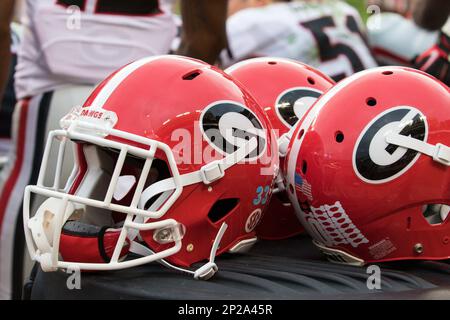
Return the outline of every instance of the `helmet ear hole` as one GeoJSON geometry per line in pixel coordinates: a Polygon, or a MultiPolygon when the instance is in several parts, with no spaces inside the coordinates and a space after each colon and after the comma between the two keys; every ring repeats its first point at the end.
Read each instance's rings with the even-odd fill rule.
{"type": "Polygon", "coordinates": [[[307,170],[307,163],[304,159],[302,162],[302,173],[305,174],[306,174],[307,170]]]}
{"type": "Polygon", "coordinates": [[[375,98],[371,97],[370,97],[366,99],[366,103],[367,105],[372,107],[375,106],[376,106],[377,102],[377,100],[375,98]]]}
{"type": "Polygon", "coordinates": [[[344,135],[341,131],[337,131],[335,134],[335,138],[336,142],[340,143],[344,141],[344,135]]]}
{"type": "Polygon", "coordinates": [[[186,74],[181,78],[184,80],[193,80],[202,73],[198,70],[193,70],[195,71],[192,71],[186,74]]]}
{"type": "Polygon", "coordinates": [[[237,207],[239,203],[239,199],[237,198],[229,198],[227,199],[221,199],[217,201],[214,204],[211,208],[208,214],[208,218],[212,223],[216,223],[224,218],[229,214],[237,207]]]}
{"type": "Polygon", "coordinates": [[[296,137],[300,140],[303,136],[304,132],[303,128],[299,133],[298,137],[296,137]]]}
{"type": "Polygon", "coordinates": [[[448,218],[450,210],[450,206],[442,204],[429,204],[422,207],[422,213],[427,222],[431,225],[440,225],[444,223],[448,218]]]}

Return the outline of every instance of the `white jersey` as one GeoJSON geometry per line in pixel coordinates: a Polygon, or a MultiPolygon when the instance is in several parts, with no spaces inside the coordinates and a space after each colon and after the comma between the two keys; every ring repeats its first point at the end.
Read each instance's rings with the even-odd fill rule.
{"type": "Polygon", "coordinates": [[[17,55],[18,51],[19,50],[23,32],[23,26],[19,24],[15,22],[11,23],[11,52],[13,55],[17,55]]]}
{"type": "Polygon", "coordinates": [[[123,65],[146,56],[169,53],[171,43],[177,33],[171,9],[174,0],[145,0],[123,1],[97,0],[26,0],[25,27],[23,44],[19,52],[19,62],[16,73],[16,89],[18,98],[33,96],[70,84],[80,85],[85,84],[95,84],[123,65]]]}
{"type": "Polygon", "coordinates": [[[357,10],[343,1],[335,0],[325,0],[318,3],[306,2],[276,3],[262,7],[252,8],[242,10],[229,17],[227,24],[227,32],[229,40],[229,50],[221,55],[222,63],[226,67],[236,62],[250,57],[267,56],[281,57],[294,59],[310,65],[337,79],[350,75],[358,71],[376,66],[376,63],[365,41],[365,26],[357,10]]]}
{"type": "Polygon", "coordinates": [[[367,22],[369,38],[369,43],[376,58],[382,65],[400,65],[411,66],[414,58],[421,54],[431,47],[437,42],[439,33],[438,31],[429,31],[418,26],[413,21],[395,13],[382,13],[380,14],[372,15],[367,22]]]}
{"type": "Polygon", "coordinates": [[[443,25],[442,31],[449,36],[450,36],[450,18],[449,18],[444,26],[443,25]]]}

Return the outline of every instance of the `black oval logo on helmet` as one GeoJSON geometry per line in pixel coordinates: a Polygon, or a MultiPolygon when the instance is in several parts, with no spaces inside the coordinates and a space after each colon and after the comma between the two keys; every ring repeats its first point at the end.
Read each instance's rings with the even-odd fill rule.
{"type": "Polygon", "coordinates": [[[353,154],[353,166],[355,171],[359,178],[366,182],[375,184],[388,182],[398,177],[404,173],[413,165],[420,155],[417,151],[390,144],[386,142],[386,134],[393,132],[416,139],[423,141],[427,140],[427,124],[425,116],[416,108],[405,106],[388,109],[379,115],[369,123],[363,131],[357,141],[353,154]]]}
{"type": "Polygon", "coordinates": [[[250,159],[258,157],[265,151],[267,143],[266,131],[263,127],[261,122],[252,111],[243,105],[230,101],[218,101],[205,108],[200,118],[200,126],[204,137],[212,147],[224,155],[231,154],[241,147],[253,137],[257,139],[257,147],[249,152],[246,158],[250,159]]]}
{"type": "Polygon", "coordinates": [[[277,98],[276,103],[276,107],[277,113],[282,122],[288,127],[291,127],[295,125],[311,107],[314,103],[323,93],[323,92],[313,89],[305,87],[300,87],[298,88],[292,88],[285,91],[277,98]]]}

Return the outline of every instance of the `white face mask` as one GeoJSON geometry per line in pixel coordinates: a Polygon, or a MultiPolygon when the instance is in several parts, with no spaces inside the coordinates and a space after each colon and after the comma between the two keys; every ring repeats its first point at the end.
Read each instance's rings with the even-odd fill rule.
{"type": "MultiPolygon", "coordinates": [[[[173,154],[168,146],[160,142],[112,129],[110,125],[102,127],[100,123],[84,122],[76,112],[63,121],[66,129],[50,131],[37,185],[27,187],[25,191],[24,218],[27,243],[31,256],[47,270],[55,270],[59,268],[76,267],[86,270],[104,270],[119,269],[134,266],[165,258],[178,252],[181,247],[182,234],[172,236],[173,247],[153,255],[127,261],[119,261],[123,246],[141,231],[167,229],[176,232],[182,229],[177,221],[170,219],[161,219],[181,194],[183,187],[180,180],[175,178],[180,177],[173,154]],[[65,224],[69,220],[96,227],[114,227],[121,224],[121,233],[116,245],[112,259],[109,263],[78,263],[67,261],[60,261],[59,248],[61,233],[65,224]],[[165,190],[156,194],[154,202],[165,193],[164,201],[158,202],[159,207],[145,210],[138,206],[144,189],[156,182],[153,167],[158,160],[153,157],[157,150],[167,157],[167,171],[172,173],[170,179],[174,179],[171,190],[165,190]],[[76,141],[80,147],[87,163],[83,173],[81,168],[78,164],[65,187],[59,179],[63,165],[65,148],[70,140],[76,141]],[[47,198],[35,212],[30,212],[31,193],[47,198]],[[60,144],[55,168],[48,168],[52,162],[49,159],[53,144],[60,144]],[[103,138],[108,135],[135,143],[130,145],[103,138]],[[131,168],[137,168],[132,174],[122,174],[130,160],[132,163],[131,168]],[[51,174],[53,169],[55,179],[46,186],[45,182],[51,174]],[[112,216],[122,216],[122,222],[112,216]],[[136,147],[132,145],[144,145],[144,147],[136,147]],[[76,180],[78,185],[74,186],[76,180]]],[[[167,175],[160,178],[167,179],[167,175]]]]}
{"type": "Polygon", "coordinates": [[[77,268],[83,270],[114,270],[132,267],[156,261],[162,262],[172,268],[193,274],[195,278],[206,279],[212,276],[217,270],[214,260],[221,240],[228,225],[223,223],[212,246],[208,263],[195,271],[186,270],[169,264],[163,260],[180,251],[185,228],[176,220],[163,218],[181,194],[184,186],[202,183],[206,185],[222,178],[228,169],[244,159],[248,154],[256,149],[258,144],[254,137],[232,153],[220,160],[213,161],[203,166],[200,170],[180,175],[172,150],[164,143],[114,129],[109,126],[102,127],[100,123],[84,122],[76,112],[63,121],[66,129],[50,131],[37,184],[26,187],[24,197],[24,221],[26,241],[31,258],[39,262],[44,271],[54,271],[60,268],[77,268]],[[64,226],[68,220],[79,222],[79,226],[89,225],[95,228],[113,226],[119,234],[110,261],[103,263],[61,261],[59,253],[61,236],[64,226]],[[83,170],[78,164],[66,185],[63,189],[59,180],[66,144],[69,140],[76,141],[82,149],[87,166],[83,170]],[[153,252],[135,241],[140,231],[151,231],[162,239],[156,237],[155,241],[173,244],[160,252],[153,252]],[[45,186],[44,181],[49,168],[52,145],[56,140],[60,143],[54,177],[51,186],[45,186]],[[47,198],[35,212],[31,212],[31,193],[47,198]],[[121,256],[123,249],[128,246],[131,252],[138,252],[143,256],[132,260],[123,260],[121,256]],[[154,156],[157,151],[165,157],[166,171],[162,170],[154,156]],[[122,216],[122,220],[117,222],[116,215],[122,216]],[[127,144],[116,141],[129,141],[133,144],[127,144]],[[134,162],[127,170],[128,161],[134,162]]]}

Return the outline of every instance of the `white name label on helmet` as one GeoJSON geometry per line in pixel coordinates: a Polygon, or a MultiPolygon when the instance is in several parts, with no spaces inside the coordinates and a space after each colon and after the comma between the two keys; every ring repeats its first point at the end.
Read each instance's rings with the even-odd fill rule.
{"type": "Polygon", "coordinates": [[[112,128],[116,124],[118,119],[116,114],[112,111],[90,107],[80,109],[79,120],[93,124],[100,127],[112,128]]]}
{"type": "Polygon", "coordinates": [[[71,112],[61,119],[60,124],[62,128],[67,129],[73,125],[75,126],[75,131],[92,132],[96,133],[100,135],[107,135],[109,129],[111,129],[117,124],[118,118],[115,112],[103,109],[90,107],[75,107],[71,112]]]}

